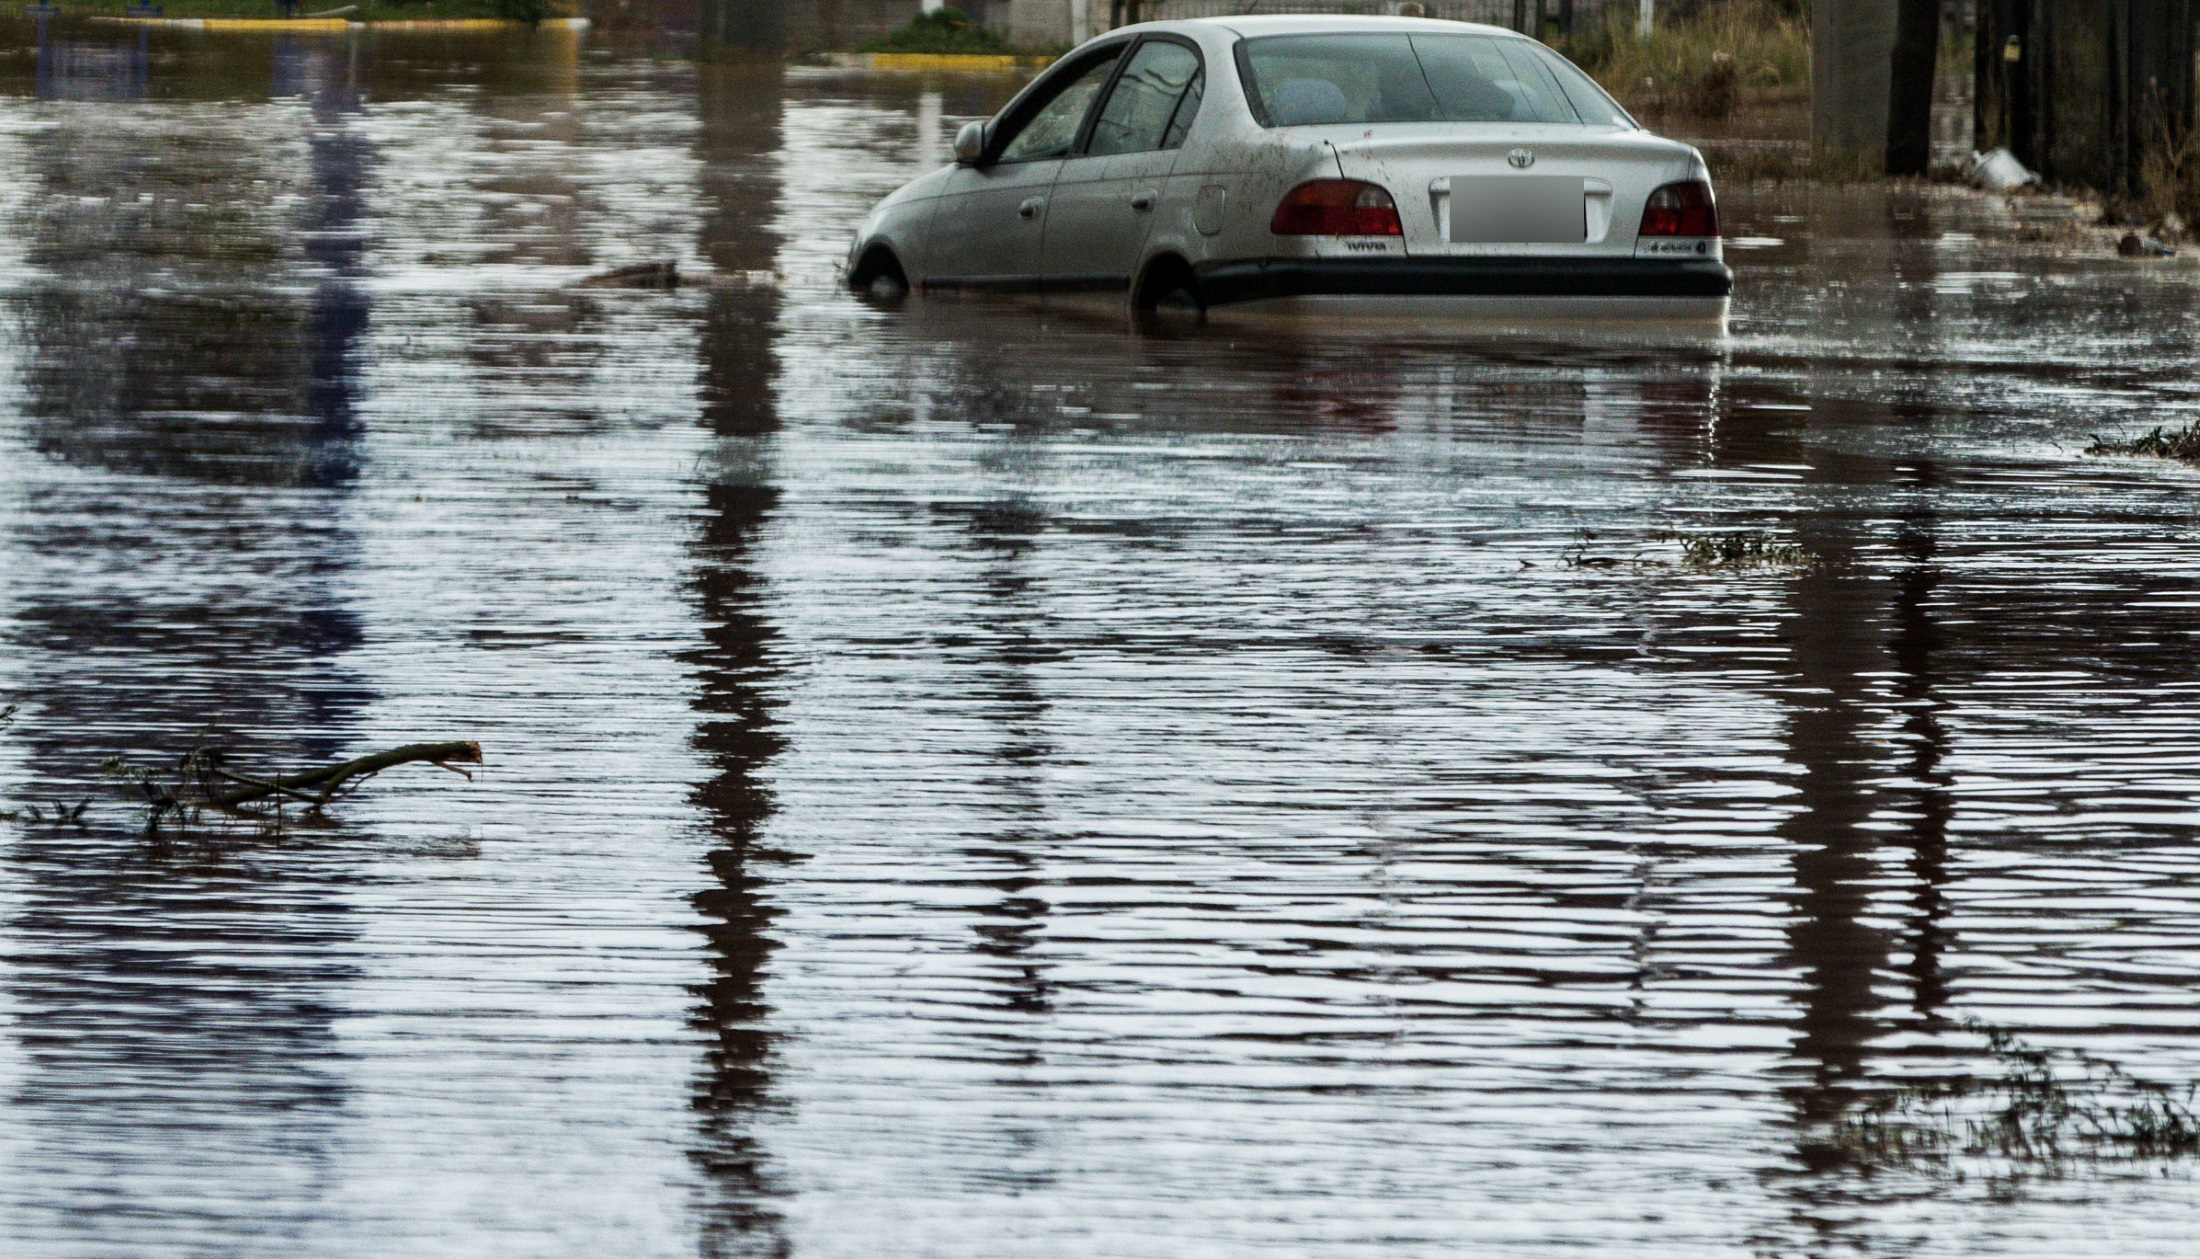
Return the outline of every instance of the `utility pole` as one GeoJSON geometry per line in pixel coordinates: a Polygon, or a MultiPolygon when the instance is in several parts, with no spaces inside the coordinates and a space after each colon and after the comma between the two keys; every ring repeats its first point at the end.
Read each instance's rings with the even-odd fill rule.
{"type": "MultiPolygon", "coordinates": [[[[1820,153],[1843,151],[1862,155],[1875,167],[1884,163],[1889,135],[1890,99],[1896,43],[1898,5],[1908,0],[1812,0],[1812,145],[1820,153]]],[[[1927,77],[1926,103],[1929,108],[1930,81],[1927,77]]]]}
{"type": "Polygon", "coordinates": [[[1889,113],[1886,140],[1885,172],[1890,175],[1923,176],[1930,166],[1932,97],[1940,31],[1940,0],[1898,0],[1889,90],[1889,113]]]}

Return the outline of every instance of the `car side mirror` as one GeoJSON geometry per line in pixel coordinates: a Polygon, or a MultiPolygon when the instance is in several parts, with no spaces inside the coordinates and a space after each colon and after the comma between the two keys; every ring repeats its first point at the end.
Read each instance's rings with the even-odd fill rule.
{"type": "Polygon", "coordinates": [[[953,147],[955,160],[958,165],[968,166],[975,165],[984,153],[986,127],[983,122],[974,121],[965,124],[957,133],[953,147]]]}

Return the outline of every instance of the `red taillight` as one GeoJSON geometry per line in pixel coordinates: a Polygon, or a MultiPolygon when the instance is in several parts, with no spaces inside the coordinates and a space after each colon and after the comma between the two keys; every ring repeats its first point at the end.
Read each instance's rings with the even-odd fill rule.
{"type": "Polygon", "coordinates": [[[1323,179],[1301,184],[1285,196],[1272,217],[1271,231],[1278,235],[1355,236],[1401,236],[1403,231],[1392,195],[1378,185],[1355,180],[1323,179]]]}
{"type": "Polygon", "coordinates": [[[1653,192],[1646,203],[1639,235],[1646,237],[1716,237],[1719,233],[1717,211],[1710,186],[1701,180],[1664,185],[1653,192]]]}

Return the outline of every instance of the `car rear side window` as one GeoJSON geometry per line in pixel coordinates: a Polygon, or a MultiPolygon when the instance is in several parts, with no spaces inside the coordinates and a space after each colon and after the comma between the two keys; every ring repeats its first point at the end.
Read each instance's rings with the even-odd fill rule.
{"type": "Polygon", "coordinates": [[[1262,37],[1242,43],[1242,63],[1269,125],[1280,126],[1427,121],[1620,124],[1621,117],[1591,82],[1531,41],[1479,35],[1368,33],[1262,37]],[[1582,80],[1577,86],[1560,79],[1561,67],[1582,80]],[[1601,108],[1582,108],[1576,103],[1584,97],[1601,108]]]}
{"type": "Polygon", "coordinates": [[[1090,155],[1103,155],[1151,151],[1181,145],[1183,132],[1173,124],[1188,97],[1195,111],[1201,67],[1197,53],[1172,41],[1150,40],[1137,48],[1099,114],[1088,148],[1090,155]]]}
{"type": "Polygon", "coordinates": [[[1530,50],[1549,68],[1583,123],[1633,128],[1637,125],[1611,97],[1584,72],[1561,56],[1538,45],[1531,45],[1530,50]]]}
{"type": "Polygon", "coordinates": [[[1105,84],[1120,53],[1120,49],[1079,69],[1068,71],[1059,90],[1014,133],[1000,152],[999,162],[1008,163],[1063,157],[1069,153],[1095,97],[1105,84]]]}

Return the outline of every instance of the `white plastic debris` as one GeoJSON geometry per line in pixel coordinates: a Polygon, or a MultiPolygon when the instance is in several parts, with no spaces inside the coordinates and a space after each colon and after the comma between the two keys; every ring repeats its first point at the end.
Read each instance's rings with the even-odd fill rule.
{"type": "Polygon", "coordinates": [[[2008,192],[2020,187],[2038,184],[2038,176],[2023,166],[2007,148],[1997,148],[1985,154],[1973,153],[1969,178],[1974,185],[1992,192],[2008,192]]]}

